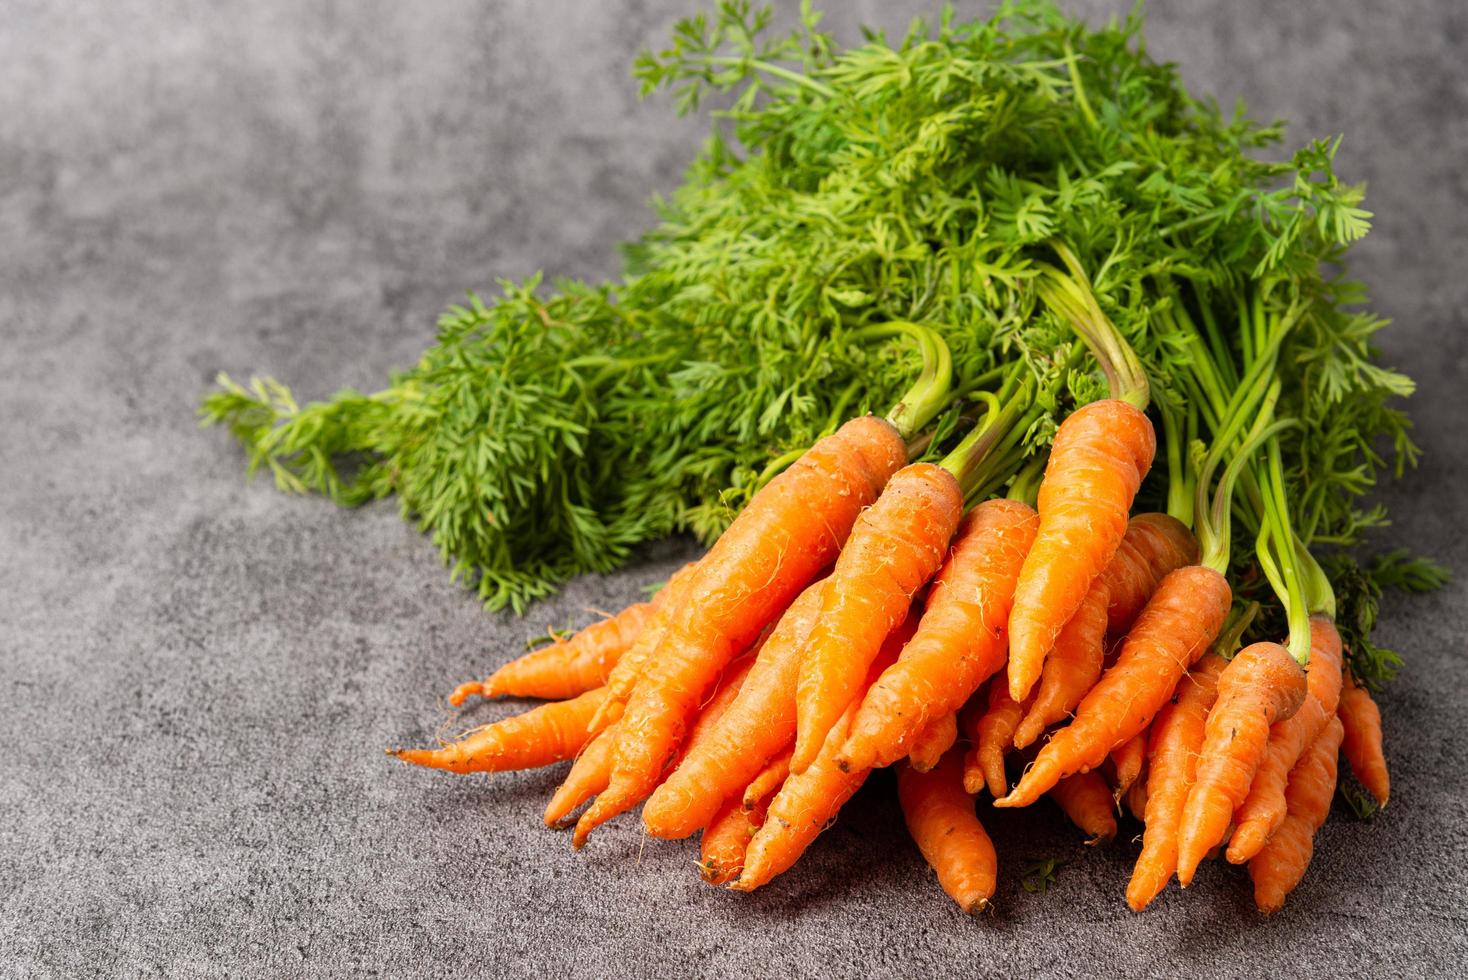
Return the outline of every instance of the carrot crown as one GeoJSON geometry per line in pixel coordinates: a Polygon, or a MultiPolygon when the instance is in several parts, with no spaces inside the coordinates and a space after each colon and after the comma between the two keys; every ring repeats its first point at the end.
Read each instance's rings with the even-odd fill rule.
{"type": "Polygon", "coordinates": [[[934,330],[908,321],[891,321],[858,329],[851,334],[851,339],[859,341],[903,335],[915,342],[922,357],[922,368],[911,386],[884,417],[899,431],[905,440],[910,440],[934,418],[950,402],[952,395],[952,359],[948,346],[934,330]]]}

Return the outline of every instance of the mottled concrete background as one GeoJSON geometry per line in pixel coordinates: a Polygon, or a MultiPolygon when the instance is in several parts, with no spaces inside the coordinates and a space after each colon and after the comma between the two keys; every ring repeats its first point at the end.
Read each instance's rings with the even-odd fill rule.
{"type": "MultiPolygon", "coordinates": [[[[671,186],[699,140],[700,125],[673,121],[664,101],[638,104],[626,67],[638,47],[660,43],[688,0],[600,2],[0,2],[0,822],[0,976],[507,975],[1208,975],[1447,974],[1465,956],[1465,586],[1388,603],[1382,636],[1410,659],[1383,705],[1397,795],[1373,824],[1334,815],[1307,881],[1272,922],[1254,916],[1243,876],[1220,869],[1138,917],[1120,897],[1134,842],[1089,852],[1048,812],[994,818],[1005,873],[996,916],[975,923],[955,912],[906,840],[886,777],[876,778],[794,873],[751,898],[699,885],[691,847],[644,841],[632,819],[608,827],[582,855],[536,820],[558,772],[463,780],[388,764],[383,745],[427,740],[450,721],[436,698],[543,627],[622,605],[690,552],[673,541],[621,576],[578,582],[522,620],[490,618],[448,581],[433,551],[386,503],[352,513],[241,481],[241,455],[221,433],[195,430],[193,407],[215,371],[276,373],[313,398],[346,384],[369,386],[424,347],[437,312],[465,289],[538,269],[596,277],[614,271],[612,243],[647,221],[646,197],[671,186]],[[1023,892],[1018,872],[1038,856],[1068,857],[1049,895],[1023,892]]],[[[1398,326],[1382,339],[1390,360],[1415,374],[1423,468],[1386,497],[1398,516],[1390,539],[1468,567],[1464,531],[1465,209],[1468,198],[1468,14],[1458,0],[1315,0],[1291,3],[1158,0],[1151,44],[1201,88],[1296,121],[1296,137],[1348,131],[1341,170],[1371,183],[1377,227],[1355,263],[1398,326]]],[[[925,4],[867,1],[833,19],[848,38],[859,19],[899,25],[925,4]]],[[[1095,18],[1127,4],[1096,0],[1078,6],[1095,18]]]]}

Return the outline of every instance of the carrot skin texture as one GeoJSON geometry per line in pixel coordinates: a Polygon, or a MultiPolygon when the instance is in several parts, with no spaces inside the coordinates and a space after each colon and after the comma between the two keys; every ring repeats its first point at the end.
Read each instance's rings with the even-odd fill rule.
{"type": "Polygon", "coordinates": [[[1050,653],[1046,659],[1031,707],[1014,731],[1015,748],[1025,748],[1034,742],[1047,727],[1065,718],[1078,704],[1102,673],[1105,648],[1107,593],[1104,583],[1098,580],[1087,594],[1081,605],[1061,630],[1050,653]]]}
{"type": "Polygon", "coordinates": [[[747,811],[752,811],[760,801],[768,801],[789,776],[791,759],[793,752],[793,744],[774,758],[751,780],[742,797],[742,806],[747,811]]]}
{"type": "Polygon", "coordinates": [[[1107,632],[1116,635],[1126,634],[1161,580],[1172,571],[1198,563],[1199,546],[1191,531],[1177,519],[1163,513],[1143,513],[1131,518],[1121,543],[1102,576],[1108,591],[1107,632]]]}
{"type": "Polygon", "coordinates": [[[1111,758],[1115,770],[1116,782],[1114,793],[1114,798],[1119,801],[1128,791],[1136,780],[1141,776],[1146,760],[1148,733],[1145,729],[1112,751],[1111,758]]]}
{"type": "Polygon", "coordinates": [[[1177,868],[1177,834],[1186,800],[1195,776],[1197,757],[1203,743],[1208,714],[1216,699],[1218,678],[1228,662],[1213,652],[1200,659],[1179,684],[1176,701],[1163,707],[1152,722],[1148,746],[1148,771],[1142,848],[1126,890],[1126,900],[1133,911],[1141,912],[1166,886],[1177,868]]]}
{"type": "Polygon", "coordinates": [[[1226,854],[1229,863],[1242,864],[1255,856],[1282,823],[1287,812],[1286,789],[1290,771],[1337,711],[1342,685],[1342,646],[1339,634],[1328,619],[1315,615],[1311,620],[1311,656],[1306,672],[1307,691],[1304,703],[1292,717],[1275,723],[1270,732],[1268,746],[1245,799],[1234,815],[1235,827],[1226,854]]]}
{"type": "Polygon", "coordinates": [[[540,767],[571,758],[581,751],[590,738],[586,731],[587,721],[607,697],[605,688],[599,688],[571,700],[547,703],[522,714],[479,728],[460,740],[436,749],[398,749],[390,753],[407,762],[457,773],[491,772],[540,767]]]}
{"type": "Polygon", "coordinates": [[[897,775],[897,788],[900,805],[910,834],[929,865],[936,872],[940,886],[966,913],[974,914],[986,908],[997,885],[997,856],[992,842],[976,815],[974,797],[964,789],[960,753],[950,749],[930,771],[920,772],[907,765],[900,766],[897,775]]]}
{"type": "Polygon", "coordinates": [[[1249,874],[1254,883],[1256,905],[1264,914],[1271,914],[1283,907],[1287,896],[1302,880],[1312,856],[1314,835],[1327,819],[1337,782],[1337,756],[1343,739],[1343,726],[1339,716],[1334,716],[1291,771],[1286,793],[1288,802],[1286,818],[1272,838],[1248,864],[1249,874]]]}
{"type": "Polygon", "coordinates": [[[450,705],[459,706],[469,694],[478,694],[486,698],[502,696],[551,700],[566,700],[606,684],[612,670],[652,617],[656,608],[653,602],[632,604],[615,615],[591,624],[568,638],[530,652],[500,667],[482,682],[462,685],[449,696],[450,705]]]}
{"type": "Polygon", "coordinates": [[[1277,721],[1293,716],[1304,702],[1307,685],[1303,671],[1283,645],[1261,641],[1239,651],[1219,677],[1217,700],[1210,712],[1193,785],[1189,792],[1179,833],[1178,880],[1186,888],[1206,854],[1224,841],[1236,810],[1244,802],[1267,747],[1271,726],[1277,721]]]}
{"type": "Polygon", "coordinates": [[[594,736],[574,761],[570,771],[552,796],[543,815],[544,825],[554,828],[563,827],[568,816],[588,800],[605,789],[610,777],[611,754],[620,730],[615,722],[594,736]]]}
{"type": "Polygon", "coordinates": [[[995,806],[1028,806],[1063,777],[1098,766],[1111,750],[1143,730],[1170,699],[1179,680],[1214,640],[1226,619],[1233,595],[1223,575],[1197,564],[1173,571],[1163,579],[1125,640],[1117,660],[1081,702],[1070,725],[1059,730],[1042,749],[1015,789],[995,806]]]}
{"type": "Polygon", "coordinates": [[[703,881],[713,885],[725,884],[738,876],[743,866],[745,853],[753,833],[763,822],[766,801],[758,800],[752,809],[744,809],[739,798],[730,798],[701,834],[699,872],[703,881]]]}
{"type": "Polygon", "coordinates": [[[706,740],[688,752],[667,779],[651,794],[643,809],[643,821],[650,835],[664,839],[686,838],[710,821],[724,800],[752,782],[768,761],[793,742],[796,728],[795,699],[801,652],[821,606],[824,579],[809,586],[783,614],[762,647],[741,692],[706,740]]]}
{"type": "Polygon", "coordinates": [[[1347,674],[1338,707],[1339,716],[1344,728],[1343,751],[1357,780],[1370,792],[1380,806],[1385,807],[1390,797],[1390,777],[1384,753],[1380,710],[1367,689],[1357,685],[1353,677],[1347,674]]]}
{"type": "Polygon", "coordinates": [[[1095,844],[1115,838],[1117,826],[1114,810],[1115,800],[1109,787],[1098,771],[1090,771],[1073,775],[1061,780],[1047,793],[1060,807],[1075,826],[1088,836],[1087,844],[1095,844]]]}
{"type": "Polygon", "coordinates": [[[913,637],[893,664],[866,693],[840,757],[852,769],[889,765],[909,752],[913,738],[935,718],[960,709],[985,680],[1002,668],[1006,651],[1006,629],[1015,584],[1039,522],[1033,509],[1011,500],[991,500],[978,505],[963,521],[950,556],[934,583],[913,637]]]}
{"type": "Polygon", "coordinates": [[[608,697],[603,709],[594,716],[588,727],[593,732],[597,732],[610,723],[608,716],[614,710],[624,707],[645,666],[666,633],[672,616],[681,605],[693,581],[698,562],[687,564],[671,576],[664,587],[655,598],[657,605],[653,615],[631,646],[619,659],[608,675],[608,697]]]}
{"type": "Polygon", "coordinates": [[[837,561],[823,598],[823,607],[806,643],[797,691],[797,736],[791,770],[801,772],[817,754],[834,722],[860,694],[868,669],[888,634],[908,617],[912,596],[940,569],[963,512],[963,493],[955,476],[930,463],[915,463],[894,474],[876,502],[859,517],[837,561]]]}
{"type": "Polygon", "coordinates": [[[746,648],[837,555],[861,512],[873,503],[888,479],[905,463],[906,445],[891,423],[868,415],[846,423],[832,435],[823,438],[756,494],[695,568],[685,595],[670,612],[668,626],[628,699],[609,786],[578,820],[577,834],[582,840],[598,825],[640,803],[652,792],[682,741],[691,712],[720,671],[738,651],[746,648]]]}
{"type": "MultiPolygon", "coordinates": [[[[862,786],[870,770],[846,772],[836,764],[836,757],[857,706],[853,703],[828,735],[826,743],[814,762],[802,772],[790,774],[769,804],[765,821],[755,834],[746,851],[744,870],[728,887],[740,891],[752,891],[790,868],[834,818],[844,804],[862,786]]],[[[913,625],[910,620],[887,638],[869,674],[872,680],[895,659],[903,644],[910,639],[913,625]]]]}
{"type": "Polygon", "coordinates": [[[1059,631],[1081,605],[1094,580],[1105,570],[1124,536],[1133,499],[1155,456],[1156,440],[1152,425],[1143,412],[1120,400],[1107,399],[1087,404],[1071,414],[1058,428],[1038,494],[1039,530],[1018,582],[1009,624],[1010,652],[1008,676],[1012,699],[1020,701],[1030,694],[1059,631]]]}
{"type": "Polygon", "coordinates": [[[951,712],[933,720],[916,736],[908,758],[909,766],[920,773],[930,772],[957,741],[958,730],[956,713],[951,712]]]}
{"type": "Polygon", "coordinates": [[[1013,732],[1029,706],[1015,702],[1010,698],[1008,686],[999,679],[989,688],[986,711],[976,719],[971,737],[972,746],[965,760],[965,788],[975,795],[986,786],[996,800],[1005,794],[1008,788],[1004,760],[1012,742],[1013,732]]]}

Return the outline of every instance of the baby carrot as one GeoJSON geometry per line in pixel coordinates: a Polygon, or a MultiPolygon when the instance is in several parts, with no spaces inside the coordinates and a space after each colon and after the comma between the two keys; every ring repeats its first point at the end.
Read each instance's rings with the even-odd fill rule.
{"type": "Polygon", "coordinates": [[[1193,784],[1184,809],[1178,848],[1178,881],[1186,888],[1206,853],[1224,840],[1236,809],[1244,801],[1267,746],[1271,724],[1294,715],[1304,701],[1306,690],[1305,674],[1285,646],[1264,641],[1247,646],[1232,659],[1219,678],[1217,700],[1210,711],[1193,784]]]}
{"type": "Polygon", "coordinates": [[[905,462],[906,444],[891,423],[869,416],[847,422],[833,434],[822,439],[758,492],[695,568],[686,593],[675,606],[670,602],[668,626],[630,695],[623,718],[623,736],[616,744],[610,783],[578,820],[577,835],[582,841],[598,825],[644,800],[657,784],[685,736],[690,715],[721,670],[738,651],[745,649],[836,556],[862,511],[873,503],[887,481],[905,462]]]}
{"type": "Polygon", "coordinates": [[[1291,771],[1287,788],[1287,816],[1275,834],[1249,863],[1248,870],[1255,887],[1256,906],[1267,915],[1283,907],[1286,897],[1301,882],[1313,854],[1313,837],[1328,815],[1337,782],[1337,758],[1344,732],[1341,719],[1337,716],[1332,719],[1291,771]]]}
{"type": "Polygon", "coordinates": [[[1060,630],[1080,606],[1088,590],[1112,558],[1123,537],[1134,497],[1155,456],[1156,442],[1153,426],[1142,411],[1121,399],[1105,399],[1085,405],[1066,418],[1056,433],[1038,498],[1040,526],[1017,583],[1009,625],[1010,651],[1008,678],[1012,698],[1018,702],[1029,695],[1060,630]]]}
{"type": "Polygon", "coordinates": [[[928,462],[909,465],[893,476],[875,503],[861,515],[835,564],[821,610],[803,652],[797,696],[797,734],[791,770],[801,772],[819,750],[831,726],[860,692],[869,666],[889,633],[907,618],[913,595],[940,569],[963,511],[963,493],[957,479],[945,469],[928,462]]]}
{"type": "Polygon", "coordinates": [[[1373,796],[1381,807],[1387,805],[1390,793],[1390,778],[1384,755],[1381,718],[1379,709],[1367,690],[1357,685],[1353,677],[1347,673],[1338,708],[1344,730],[1343,750],[1355,777],[1373,796]]]}
{"type": "Polygon", "coordinates": [[[1100,772],[1090,771],[1071,775],[1059,781],[1048,792],[1049,797],[1056,802],[1075,826],[1088,836],[1087,844],[1096,844],[1114,838],[1117,828],[1114,810],[1115,800],[1100,772]]]}
{"type": "Polygon", "coordinates": [[[591,739],[586,730],[586,723],[606,697],[606,688],[599,688],[571,700],[547,703],[527,712],[477,729],[462,739],[437,749],[391,749],[388,753],[413,764],[459,773],[489,772],[540,767],[574,757],[591,739]]]}
{"type": "Polygon", "coordinates": [[[931,721],[916,735],[909,754],[909,765],[918,772],[924,773],[933,769],[944,755],[957,741],[958,730],[956,713],[950,712],[931,721]]]}
{"type": "Polygon", "coordinates": [[[841,762],[854,770],[888,765],[905,755],[918,732],[935,717],[958,710],[990,675],[1002,668],[1005,651],[1005,631],[1015,583],[1038,524],[1034,510],[1016,501],[999,499],[983,502],[965,518],[950,556],[932,588],[915,634],[893,666],[866,692],[841,755],[841,762]]]}
{"type": "Polygon", "coordinates": [[[1231,591],[1223,575],[1203,565],[1182,567],[1166,576],[1143,610],[1124,643],[1118,659],[1082,701],[1071,724],[1055,733],[1013,791],[994,805],[1006,807],[1028,806],[1064,776],[1098,766],[1111,750],[1143,730],[1171,696],[1178,681],[1194,661],[1205,652],[1222,627],[1231,605],[1231,591]]]}
{"type": "Polygon", "coordinates": [[[941,887],[966,913],[975,914],[984,910],[995,891],[997,880],[997,856],[992,842],[976,816],[974,797],[964,789],[961,760],[957,750],[949,750],[931,770],[922,773],[909,765],[900,766],[897,776],[898,797],[910,834],[929,865],[936,873],[941,887]]]}

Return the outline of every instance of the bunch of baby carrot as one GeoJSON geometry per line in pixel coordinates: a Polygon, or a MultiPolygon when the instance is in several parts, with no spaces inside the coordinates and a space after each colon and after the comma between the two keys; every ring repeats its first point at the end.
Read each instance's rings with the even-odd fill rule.
{"type": "Polygon", "coordinates": [[[1081,342],[1017,361],[987,391],[969,392],[971,429],[940,462],[908,462],[928,426],[954,399],[946,350],[933,332],[904,322],[886,329],[919,342],[924,373],[886,417],[856,417],[820,440],[760,489],[704,557],[675,574],[656,596],[454,691],[455,706],[471,695],[543,698],[551,702],[434,750],[396,750],[408,762],[460,772],[487,772],[575,761],[544,814],[548,826],[573,825],[577,848],[599,824],[640,805],[647,833],[668,840],[701,833],[704,879],[751,891],[791,867],[875,768],[896,765],[900,803],[913,837],[946,891],[968,912],[984,908],[995,891],[998,859],[975,809],[985,787],[998,807],[1025,807],[1048,795],[1095,841],[1112,837],[1121,805],[1146,826],[1127,901],[1142,910],[1175,874],[1185,887],[1211,852],[1248,866],[1260,910],[1275,911],[1303,876],[1336,787],[1338,749],[1381,804],[1389,795],[1379,716],[1368,692],[1345,673],[1330,584],[1291,519],[1278,436],[1297,423],[1277,416],[1282,386],[1274,362],[1295,308],[1262,300],[1239,314],[1240,344],[1213,345],[1204,329],[1192,330],[1190,405],[1152,405],[1146,368],[1096,303],[1086,271],[1066,246],[1053,246],[1061,264],[1037,267],[1035,307],[1063,321],[1081,342]],[[1228,580],[1234,519],[1253,533],[1254,566],[1276,596],[1288,633],[1239,648],[1259,605],[1237,598],[1228,580]],[[1060,423],[1046,454],[1025,437],[1088,355],[1111,395],[1077,407],[1060,423]],[[1149,407],[1162,419],[1169,513],[1130,513],[1160,448],[1149,407]]]}

